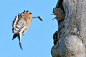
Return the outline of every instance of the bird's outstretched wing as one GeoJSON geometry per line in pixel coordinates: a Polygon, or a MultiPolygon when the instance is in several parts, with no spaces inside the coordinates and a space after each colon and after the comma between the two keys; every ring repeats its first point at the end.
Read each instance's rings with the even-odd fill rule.
{"type": "Polygon", "coordinates": [[[22,14],[20,14],[16,16],[13,22],[12,27],[13,27],[12,30],[13,33],[16,34],[21,31],[21,30],[25,25],[26,27],[26,21],[24,19],[24,15],[22,14]]]}

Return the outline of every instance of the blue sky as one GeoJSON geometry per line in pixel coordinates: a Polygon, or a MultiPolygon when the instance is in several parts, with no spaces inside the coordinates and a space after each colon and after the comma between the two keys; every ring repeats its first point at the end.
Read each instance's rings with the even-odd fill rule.
{"type": "Polygon", "coordinates": [[[51,15],[54,7],[56,6],[57,0],[0,0],[0,57],[52,57],[51,54],[51,49],[53,45],[53,33],[58,30],[57,27],[58,29],[58,24],[56,20],[52,20],[54,21],[51,20],[56,16],[53,16],[51,15]],[[26,32],[24,36],[22,36],[21,42],[23,50],[23,51],[21,50],[19,46],[19,42],[17,38],[13,40],[12,39],[13,34],[12,33],[12,22],[17,14],[23,12],[25,10],[29,10],[27,11],[31,12],[33,17],[38,16],[39,16],[44,20],[42,21],[41,21],[38,19],[37,18],[32,20],[31,25],[27,32],[26,32]]]}

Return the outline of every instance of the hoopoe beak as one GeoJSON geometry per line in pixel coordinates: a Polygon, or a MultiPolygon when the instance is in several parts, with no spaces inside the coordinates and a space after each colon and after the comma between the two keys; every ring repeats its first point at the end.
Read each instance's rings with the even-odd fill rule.
{"type": "Polygon", "coordinates": [[[40,16],[36,17],[32,17],[32,19],[37,18],[39,18],[42,22],[42,18],[41,20],[40,16]]]}
{"type": "Polygon", "coordinates": [[[56,18],[51,19],[54,20],[56,18]]]}
{"type": "Polygon", "coordinates": [[[50,15],[54,15],[56,14],[52,14],[50,15]]]}
{"type": "Polygon", "coordinates": [[[39,17],[32,17],[32,19],[37,18],[39,17]]]}

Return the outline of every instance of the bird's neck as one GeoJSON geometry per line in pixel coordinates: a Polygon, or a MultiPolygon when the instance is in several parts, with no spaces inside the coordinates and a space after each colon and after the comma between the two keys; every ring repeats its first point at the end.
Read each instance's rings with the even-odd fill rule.
{"type": "Polygon", "coordinates": [[[30,26],[30,21],[27,21],[27,30],[30,26]]]}

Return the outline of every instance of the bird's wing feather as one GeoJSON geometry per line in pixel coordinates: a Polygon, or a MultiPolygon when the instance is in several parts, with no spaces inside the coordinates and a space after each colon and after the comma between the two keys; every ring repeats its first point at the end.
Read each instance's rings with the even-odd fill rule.
{"type": "Polygon", "coordinates": [[[26,27],[26,21],[24,20],[24,16],[20,14],[16,16],[13,22],[12,27],[13,27],[12,32],[15,34],[21,31],[21,30],[25,25],[26,27]]]}

